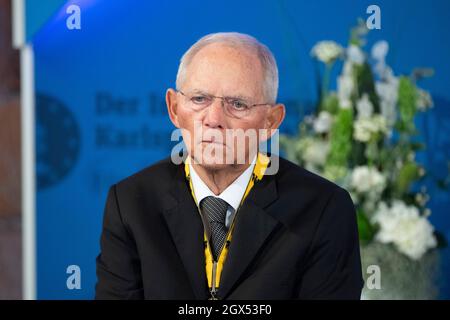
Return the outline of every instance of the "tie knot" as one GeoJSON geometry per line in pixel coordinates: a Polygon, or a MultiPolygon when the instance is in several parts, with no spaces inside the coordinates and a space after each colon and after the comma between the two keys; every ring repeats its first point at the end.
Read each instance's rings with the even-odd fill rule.
{"type": "Polygon", "coordinates": [[[225,224],[225,220],[226,214],[228,207],[228,203],[218,197],[208,196],[201,201],[200,206],[202,211],[206,213],[208,217],[210,222],[214,222],[218,223],[225,224]]]}

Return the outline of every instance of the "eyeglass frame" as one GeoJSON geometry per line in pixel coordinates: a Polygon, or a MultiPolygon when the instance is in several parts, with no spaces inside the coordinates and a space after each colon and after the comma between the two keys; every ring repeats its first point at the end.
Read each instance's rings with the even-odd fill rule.
{"type": "MultiPolygon", "coordinates": [[[[197,94],[201,95],[215,99],[217,99],[217,98],[222,100],[222,106],[223,108],[226,102],[226,99],[233,99],[242,101],[246,102],[246,101],[240,98],[236,97],[228,97],[216,96],[209,94],[203,93],[199,93],[197,94]]],[[[247,111],[250,112],[254,107],[267,105],[271,106],[275,105],[272,103],[259,103],[255,104],[251,104],[247,106],[247,111]]],[[[191,102],[192,97],[190,97],[182,91],[180,90],[174,90],[178,93],[179,93],[185,97],[191,102]]],[[[213,100],[209,105],[201,109],[202,110],[203,110],[209,107],[213,102],[213,100]]],[[[233,116],[235,118],[240,119],[239,117],[233,116]]]]}

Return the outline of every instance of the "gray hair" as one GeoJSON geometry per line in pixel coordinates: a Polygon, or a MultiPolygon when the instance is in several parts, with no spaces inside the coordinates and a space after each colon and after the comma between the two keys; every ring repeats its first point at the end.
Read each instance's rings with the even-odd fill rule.
{"type": "Polygon", "coordinates": [[[262,66],[264,73],[263,93],[268,103],[275,103],[276,101],[278,90],[278,70],[275,58],[267,46],[261,43],[255,38],[249,35],[235,32],[222,32],[220,33],[214,33],[204,36],[191,46],[184,54],[181,59],[178,70],[176,80],[176,86],[177,90],[181,90],[181,84],[185,81],[187,68],[191,62],[196,53],[209,44],[216,43],[222,43],[234,47],[238,47],[248,49],[256,53],[262,66]]]}

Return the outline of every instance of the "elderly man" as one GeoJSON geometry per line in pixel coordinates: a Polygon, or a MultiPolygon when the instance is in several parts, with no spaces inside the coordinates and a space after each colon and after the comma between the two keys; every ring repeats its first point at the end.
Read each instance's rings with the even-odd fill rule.
{"type": "Polygon", "coordinates": [[[261,152],[259,146],[273,135],[285,117],[285,106],[276,102],[278,86],[278,72],[275,60],[269,49],[251,36],[237,33],[218,33],[205,36],[192,46],[182,57],[176,80],[176,90],[167,89],[166,100],[170,120],[181,132],[186,150],[180,162],[177,153],[117,183],[110,188],[106,203],[100,253],[97,259],[96,299],[359,299],[363,285],[355,210],[348,193],[334,184],[299,167],[283,158],[261,152]]]}

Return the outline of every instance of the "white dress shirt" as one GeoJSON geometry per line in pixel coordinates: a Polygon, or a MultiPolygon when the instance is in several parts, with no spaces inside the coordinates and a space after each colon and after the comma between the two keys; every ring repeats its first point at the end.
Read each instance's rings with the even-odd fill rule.
{"type": "Polygon", "coordinates": [[[256,156],[255,156],[249,167],[238,177],[219,195],[215,195],[197,174],[189,161],[189,168],[193,189],[198,207],[201,200],[209,196],[217,197],[227,202],[228,206],[225,224],[228,229],[230,225],[233,217],[243,197],[254,168],[256,156]]]}

